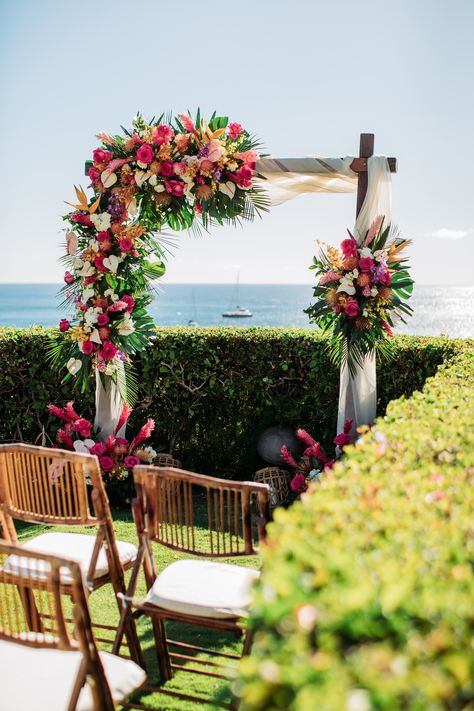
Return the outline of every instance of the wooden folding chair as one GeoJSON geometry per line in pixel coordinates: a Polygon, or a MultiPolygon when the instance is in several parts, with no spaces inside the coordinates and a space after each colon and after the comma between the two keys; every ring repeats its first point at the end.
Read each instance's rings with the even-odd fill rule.
{"type": "Polygon", "coordinates": [[[93,636],[82,570],[77,562],[28,550],[24,547],[0,542],[0,711],[24,711],[29,708],[39,711],[113,711],[116,703],[122,703],[146,681],[146,673],[132,661],[104,652],[99,653],[93,636]],[[68,628],[64,605],[66,599],[62,594],[62,579],[68,578],[73,609],[73,635],[68,628]],[[25,603],[26,591],[34,602],[37,615],[48,622],[41,630],[31,630],[31,603],[25,603]]]}
{"type": "MultiPolygon", "coordinates": [[[[58,449],[46,448],[19,443],[0,445],[0,523],[4,539],[13,544],[18,542],[15,526],[15,520],[40,523],[56,526],[90,526],[96,529],[95,535],[84,535],[73,532],[48,531],[32,538],[22,546],[29,551],[38,551],[60,556],[65,553],[80,564],[89,591],[93,591],[110,582],[116,594],[125,592],[124,571],[132,567],[137,555],[137,548],[132,544],[116,540],[113,523],[97,457],[58,449]],[[92,514],[88,494],[88,481],[91,490],[92,514]]],[[[139,664],[144,665],[134,621],[128,620],[125,633],[131,656],[139,664]]],[[[61,577],[61,588],[64,594],[71,594],[71,581],[65,576],[61,577]]],[[[101,629],[117,631],[112,626],[97,624],[101,629]]]]}
{"type": "MultiPolygon", "coordinates": [[[[260,574],[250,568],[213,561],[208,558],[225,558],[255,555],[257,551],[254,539],[264,540],[269,513],[269,487],[264,484],[224,480],[172,468],[145,466],[136,466],[133,471],[137,496],[131,504],[139,540],[139,548],[126,596],[122,596],[124,606],[113,650],[119,649],[128,617],[146,615],[152,619],[161,684],[171,678],[173,669],[182,669],[220,678],[228,678],[218,670],[227,667],[231,659],[240,659],[238,655],[227,654],[166,638],[164,621],[169,620],[242,634],[242,619],[247,616],[251,598],[251,587],[260,574]],[[178,551],[193,554],[199,558],[173,562],[157,576],[151,546],[153,541],[178,551]],[[136,599],[135,592],[139,571],[143,564],[148,593],[145,599],[136,599]],[[204,652],[224,659],[227,665],[194,657],[190,652],[204,652]],[[180,663],[190,661],[208,668],[185,667],[180,663]],[[177,652],[170,651],[169,647],[177,648],[177,652]],[[205,520],[200,526],[199,516],[205,520]]],[[[209,703],[208,699],[178,693],[158,687],[148,688],[199,703],[209,703]]],[[[244,640],[242,656],[250,651],[251,637],[247,632],[244,640]]]]}

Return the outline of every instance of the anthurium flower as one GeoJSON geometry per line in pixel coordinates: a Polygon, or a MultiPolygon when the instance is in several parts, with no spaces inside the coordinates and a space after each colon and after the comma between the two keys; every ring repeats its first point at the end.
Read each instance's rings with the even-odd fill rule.
{"type": "Polygon", "coordinates": [[[118,179],[116,173],[112,172],[110,172],[108,168],[101,173],[101,180],[104,187],[105,188],[109,188],[113,186],[117,181],[118,179]]]}
{"type": "Polygon", "coordinates": [[[118,257],[115,255],[109,255],[108,257],[104,258],[103,263],[104,266],[112,272],[116,274],[118,266],[121,262],[122,258],[118,257]]]}
{"type": "Polygon", "coordinates": [[[235,195],[236,189],[235,183],[231,182],[232,181],[228,181],[225,183],[220,183],[219,186],[219,191],[231,199],[233,199],[234,195],[235,195]]]}
{"type": "Polygon", "coordinates": [[[76,234],[72,231],[68,231],[66,234],[67,254],[73,256],[77,252],[78,246],[78,238],[76,234]]]}

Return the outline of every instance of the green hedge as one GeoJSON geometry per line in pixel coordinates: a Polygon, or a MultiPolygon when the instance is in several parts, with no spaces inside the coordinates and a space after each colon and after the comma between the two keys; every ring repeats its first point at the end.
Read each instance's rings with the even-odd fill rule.
{"type": "Polygon", "coordinates": [[[243,699],[242,710],[329,711],[472,711],[474,702],[474,342],[464,342],[464,348],[416,393],[391,403],[386,413],[323,481],[288,511],[278,511],[264,555],[263,573],[251,622],[256,634],[252,655],[241,663],[241,678],[234,687],[243,699]]]}
{"type": "MultiPolygon", "coordinates": [[[[131,421],[131,428],[138,426],[148,417],[154,417],[156,425],[153,444],[166,452],[172,446],[175,454],[188,469],[235,478],[247,478],[260,464],[256,452],[257,436],[268,426],[278,423],[306,427],[330,449],[336,421],[338,390],[338,373],[328,360],[323,341],[313,331],[251,328],[160,328],[154,344],[142,358],[136,361],[140,383],[140,396],[131,421]]],[[[37,327],[30,329],[0,329],[0,357],[2,364],[0,375],[0,440],[22,439],[33,442],[44,427],[51,436],[58,422],[47,414],[46,405],[51,402],[59,405],[74,397],[69,385],[61,386],[58,374],[51,371],[45,361],[45,348],[51,331],[37,327]]],[[[379,378],[379,412],[383,412],[389,400],[421,387],[427,376],[432,375],[442,361],[458,350],[460,342],[445,339],[400,337],[396,339],[397,359],[383,368],[384,376],[379,378]]],[[[91,418],[93,414],[93,394],[86,397],[75,397],[77,410],[91,418]]]]}

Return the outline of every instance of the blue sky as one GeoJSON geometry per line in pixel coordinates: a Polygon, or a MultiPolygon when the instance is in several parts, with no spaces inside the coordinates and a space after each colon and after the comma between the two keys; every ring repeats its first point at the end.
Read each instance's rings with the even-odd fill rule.
{"type": "MultiPolygon", "coordinates": [[[[413,237],[412,260],[414,277],[421,283],[474,285],[474,216],[473,212],[474,98],[474,2],[468,0],[274,0],[214,2],[142,0],[138,3],[110,0],[73,2],[50,0],[2,0],[0,7],[1,112],[0,119],[0,180],[1,240],[0,282],[60,282],[61,214],[68,210],[62,201],[73,199],[73,183],[86,185],[82,166],[95,147],[97,130],[116,132],[121,124],[128,125],[138,109],[148,117],[168,110],[179,111],[200,106],[205,115],[216,109],[261,137],[273,157],[355,155],[362,130],[376,133],[376,152],[399,157],[399,173],[393,178],[394,218],[405,237],[413,237]]],[[[241,282],[300,283],[312,281],[308,268],[318,238],[336,244],[354,222],[354,195],[308,195],[273,209],[270,215],[242,229],[220,228],[198,239],[181,232],[165,278],[170,282],[233,282],[239,269],[241,282]]]]}

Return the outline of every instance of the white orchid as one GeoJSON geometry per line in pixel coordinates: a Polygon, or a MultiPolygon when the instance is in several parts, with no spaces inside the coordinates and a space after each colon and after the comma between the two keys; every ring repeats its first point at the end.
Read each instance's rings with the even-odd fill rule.
{"type": "Polygon", "coordinates": [[[66,366],[67,370],[73,375],[75,375],[78,373],[82,366],[82,361],[78,359],[70,358],[67,363],[66,366]]]}
{"type": "Polygon", "coordinates": [[[98,232],[108,230],[111,224],[111,215],[106,212],[90,215],[90,219],[98,232]]]}

